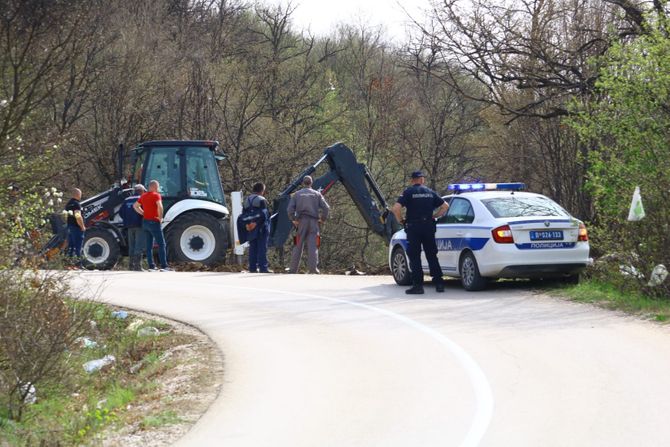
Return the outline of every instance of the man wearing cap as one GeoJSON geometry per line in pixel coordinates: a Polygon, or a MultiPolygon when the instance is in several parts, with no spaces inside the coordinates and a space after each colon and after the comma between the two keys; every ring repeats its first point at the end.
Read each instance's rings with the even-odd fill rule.
{"type": "Polygon", "coordinates": [[[287,210],[289,218],[297,229],[296,244],[293,250],[291,262],[289,270],[290,273],[297,273],[303,250],[303,247],[306,243],[308,255],[308,268],[310,273],[318,274],[318,248],[317,239],[319,235],[319,226],[328,216],[330,207],[326,202],[321,193],[312,188],[313,179],[309,176],[304,176],[303,181],[304,187],[291,196],[287,210]]]}
{"type": "Polygon", "coordinates": [[[402,207],[406,208],[405,230],[408,243],[408,254],[413,284],[411,288],[406,290],[406,294],[423,294],[423,272],[421,262],[421,252],[422,246],[430,269],[430,273],[437,292],[444,292],[444,285],[441,268],[437,256],[437,245],[435,240],[436,226],[436,219],[443,215],[448,209],[448,205],[436,192],[425,186],[425,175],[420,171],[416,171],[411,174],[411,186],[407,188],[392,207],[392,211],[399,222],[403,222],[401,213],[402,207]]]}
{"type": "Polygon", "coordinates": [[[134,271],[142,271],[141,265],[142,253],[144,245],[144,239],[142,225],[142,216],[134,210],[134,204],[146,190],[142,184],[136,184],[134,187],[134,194],[124,200],[119,213],[127,230],[129,265],[129,270],[134,271]]]}

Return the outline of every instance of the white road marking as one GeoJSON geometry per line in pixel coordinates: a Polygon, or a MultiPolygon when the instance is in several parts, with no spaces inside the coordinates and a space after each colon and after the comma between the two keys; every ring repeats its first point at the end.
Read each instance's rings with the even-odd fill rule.
{"type": "Polygon", "coordinates": [[[361,308],[389,317],[409,326],[429,336],[444,346],[458,361],[466,372],[473,388],[476,401],[475,414],[471,425],[465,437],[459,447],[474,447],[478,446],[485,434],[491,421],[494,407],[494,400],[490,385],[483,371],[476,362],[463,348],[441,333],[429,327],[409,318],[391,311],[366,304],[335,298],[317,295],[284,291],[276,289],[266,289],[236,286],[227,286],[236,289],[260,292],[282,294],[324,300],[341,304],[345,304],[361,308]]]}

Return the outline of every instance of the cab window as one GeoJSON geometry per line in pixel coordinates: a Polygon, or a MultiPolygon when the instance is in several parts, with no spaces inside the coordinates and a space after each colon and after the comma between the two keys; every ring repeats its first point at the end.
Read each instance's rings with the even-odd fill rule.
{"type": "Polygon", "coordinates": [[[177,153],[173,148],[157,148],[152,150],[149,158],[146,175],[147,183],[151,180],[157,180],[160,186],[159,193],[165,197],[178,197],[182,189],[181,184],[180,158],[177,153]]]}
{"type": "Polygon", "coordinates": [[[132,170],[131,175],[131,179],[134,184],[142,183],[142,177],[144,164],[146,157],[146,152],[140,149],[136,149],[134,154],[132,170]]]}
{"type": "Polygon", "coordinates": [[[217,164],[212,152],[209,148],[199,147],[188,147],[186,153],[187,194],[192,198],[211,200],[223,204],[224,200],[223,190],[220,181],[217,164]]]}
{"type": "Polygon", "coordinates": [[[474,219],[474,212],[470,202],[466,199],[456,197],[451,200],[449,208],[445,216],[444,215],[437,223],[472,223],[474,219]]]}

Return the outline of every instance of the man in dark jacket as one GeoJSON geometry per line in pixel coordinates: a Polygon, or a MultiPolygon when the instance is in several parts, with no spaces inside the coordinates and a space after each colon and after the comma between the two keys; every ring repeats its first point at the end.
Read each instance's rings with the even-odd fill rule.
{"type": "Polygon", "coordinates": [[[81,253],[86,229],[83,218],[81,202],[82,194],[81,190],[74,188],[72,191],[72,197],[65,206],[68,215],[67,218],[68,244],[66,255],[71,258],[76,258],[75,264],[69,268],[79,269],[83,267],[82,262],[81,253]]]}
{"type": "Polygon", "coordinates": [[[437,256],[438,251],[435,239],[436,227],[436,220],[446,212],[449,206],[436,192],[425,186],[425,175],[420,171],[416,171],[411,174],[411,186],[406,189],[393,206],[392,211],[399,223],[403,221],[401,214],[402,207],[406,208],[405,230],[408,243],[408,252],[413,285],[410,289],[406,290],[407,294],[424,294],[423,281],[424,274],[421,263],[421,252],[423,248],[437,292],[444,292],[444,286],[441,269],[437,256]]]}
{"type": "Polygon", "coordinates": [[[259,218],[252,222],[246,224],[247,238],[249,245],[249,271],[254,272],[269,273],[267,254],[267,249],[269,240],[270,226],[270,218],[268,208],[267,201],[264,197],[265,191],[265,185],[259,182],[253,185],[251,194],[245,199],[243,207],[246,210],[252,208],[259,210],[259,218]]]}
{"type": "Polygon", "coordinates": [[[129,265],[129,270],[134,271],[142,271],[141,263],[142,257],[142,252],[145,244],[142,226],[142,216],[134,210],[134,204],[146,190],[142,184],[136,184],[134,187],[134,194],[124,200],[119,213],[127,230],[129,265]]]}

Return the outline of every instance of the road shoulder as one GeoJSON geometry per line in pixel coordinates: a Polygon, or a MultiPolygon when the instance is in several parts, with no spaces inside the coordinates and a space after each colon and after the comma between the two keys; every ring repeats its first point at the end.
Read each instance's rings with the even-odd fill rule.
{"type": "Polygon", "coordinates": [[[128,422],[122,426],[111,427],[98,435],[99,445],[106,447],[159,447],[171,445],[185,435],[208,409],[220,393],[223,375],[223,355],[213,341],[205,334],[192,326],[154,315],[128,310],[139,317],[163,322],[171,326],[174,333],[185,336],[186,342],[175,346],[164,353],[160,360],[168,366],[160,376],[156,377],[157,387],[151,395],[136,404],[128,405],[123,420],[128,422]]]}

